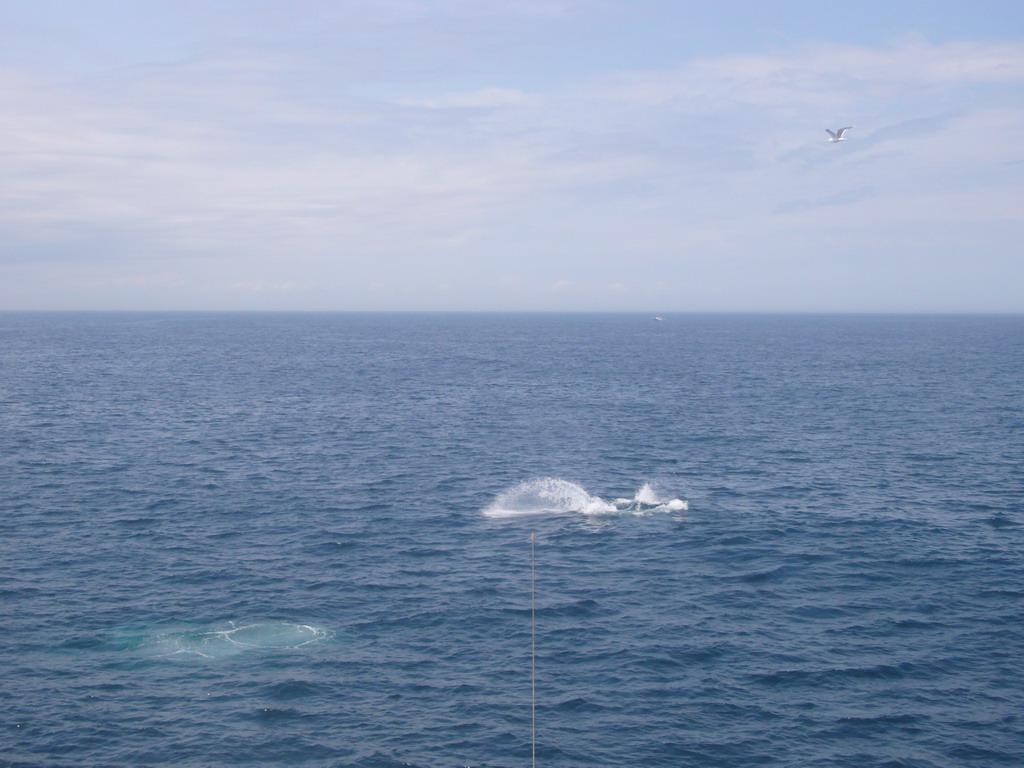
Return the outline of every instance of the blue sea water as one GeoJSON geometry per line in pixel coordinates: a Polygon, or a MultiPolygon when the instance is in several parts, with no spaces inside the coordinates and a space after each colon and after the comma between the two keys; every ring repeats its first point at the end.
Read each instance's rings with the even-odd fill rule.
{"type": "Polygon", "coordinates": [[[1024,766],[1024,317],[822,316],[598,315],[6,313],[0,324],[0,766],[34,766],[527,766],[531,759],[531,534],[536,533],[537,764],[541,766],[841,766],[901,768],[1024,766]]]}

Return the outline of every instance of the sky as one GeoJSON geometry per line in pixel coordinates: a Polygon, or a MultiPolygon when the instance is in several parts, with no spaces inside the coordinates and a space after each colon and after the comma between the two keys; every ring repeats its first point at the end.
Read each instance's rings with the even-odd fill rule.
{"type": "Polygon", "coordinates": [[[862,0],[857,3],[646,0],[0,0],[0,310],[146,310],[804,312],[1024,312],[1024,5],[1018,1],[862,0]],[[825,129],[849,126],[848,141],[830,144],[825,129]]]}

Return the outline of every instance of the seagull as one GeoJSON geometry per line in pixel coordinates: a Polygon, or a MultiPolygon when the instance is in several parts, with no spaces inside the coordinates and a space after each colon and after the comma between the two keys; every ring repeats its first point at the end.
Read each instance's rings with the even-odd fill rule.
{"type": "Polygon", "coordinates": [[[841,128],[837,131],[833,131],[830,129],[826,129],[826,130],[830,137],[827,141],[832,142],[837,142],[846,140],[845,133],[855,126],[849,126],[847,127],[841,128]]]}

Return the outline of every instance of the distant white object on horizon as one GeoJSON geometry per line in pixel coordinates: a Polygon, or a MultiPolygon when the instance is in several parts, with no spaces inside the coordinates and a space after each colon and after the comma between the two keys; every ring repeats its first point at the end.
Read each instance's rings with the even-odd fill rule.
{"type": "Polygon", "coordinates": [[[657,321],[664,321],[664,317],[658,316],[654,318],[657,321]]]}
{"type": "Polygon", "coordinates": [[[841,128],[837,131],[833,131],[830,129],[825,129],[830,137],[827,141],[831,142],[837,142],[846,140],[845,133],[855,126],[849,126],[847,127],[841,128]]]}

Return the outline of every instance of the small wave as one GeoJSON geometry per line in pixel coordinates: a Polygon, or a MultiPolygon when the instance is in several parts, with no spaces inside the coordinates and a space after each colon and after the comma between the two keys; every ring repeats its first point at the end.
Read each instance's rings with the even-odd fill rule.
{"type": "Polygon", "coordinates": [[[687,502],[678,498],[660,499],[650,484],[644,484],[631,499],[621,498],[608,502],[597,496],[593,496],[577,484],[557,478],[546,477],[523,482],[498,495],[495,500],[482,511],[486,517],[503,518],[536,515],[583,514],[587,515],[646,514],[654,512],[681,511],[688,509],[687,502]]]}
{"type": "Polygon", "coordinates": [[[230,621],[225,623],[192,629],[147,634],[128,644],[130,649],[147,658],[200,658],[219,659],[254,650],[291,650],[317,643],[329,637],[328,631],[311,625],[279,621],[268,621],[245,623],[230,621]]]}
{"type": "Polygon", "coordinates": [[[604,711],[606,707],[582,697],[576,697],[560,702],[554,705],[554,710],[559,711],[576,713],[593,712],[599,712],[604,711]]]}
{"type": "Polygon", "coordinates": [[[809,670],[804,669],[784,670],[752,675],[756,681],[764,684],[785,686],[794,685],[811,685],[825,687],[838,684],[847,679],[888,680],[899,680],[928,673],[928,671],[910,662],[901,662],[896,664],[884,664],[862,667],[852,667],[809,670]]]}

